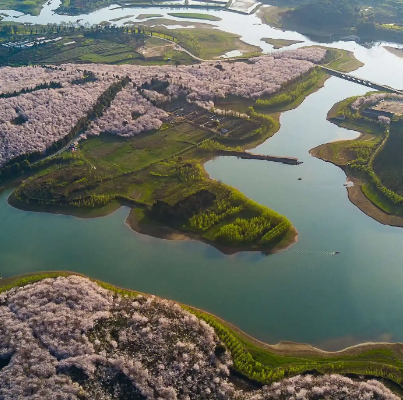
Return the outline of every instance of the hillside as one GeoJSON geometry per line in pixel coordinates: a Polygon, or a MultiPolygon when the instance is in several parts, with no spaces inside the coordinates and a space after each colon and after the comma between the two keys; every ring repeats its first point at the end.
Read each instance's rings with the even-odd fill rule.
{"type": "MultiPolygon", "coordinates": [[[[19,399],[54,399],[56,392],[59,399],[114,399],[125,400],[132,399],[187,400],[191,399],[266,400],[297,398],[316,399],[320,396],[331,399],[362,398],[370,400],[399,400],[398,396],[378,381],[365,378],[355,380],[338,375],[297,375],[317,364],[306,358],[277,356],[266,350],[255,348],[252,354],[247,350],[251,343],[237,338],[235,331],[228,329],[212,316],[174,302],[117,288],[110,285],[67,273],[50,273],[8,280],[0,289],[0,395],[4,400],[19,399]],[[271,366],[275,360],[283,362],[279,369],[271,366]],[[285,371],[293,378],[285,378],[285,371]],[[253,375],[253,381],[244,374],[253,375]]],[[[388,375],[388,379],[396,379],[401,370],[389,363],[402,364],[394,355],[394,350],[378,349],[373,344],[374,349],[354,356],[334,356],[336,362],[324,358],[317,368],[334,372],[342,365],[353,370],[360,365],[367,369],[365,375],[370,375],[373,367],[395,372],[388,375]]]]}

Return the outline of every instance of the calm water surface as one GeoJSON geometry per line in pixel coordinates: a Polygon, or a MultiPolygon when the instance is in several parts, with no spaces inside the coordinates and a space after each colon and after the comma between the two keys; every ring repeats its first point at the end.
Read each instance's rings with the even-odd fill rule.
{"type": "MultiPolygon", "coordinates": [[[[326,121],[326,113],[334,103],[348,96],[365,93],[367,88],[331,77],[324,88],[307,98],[298,109],[284,113],[281,118],[281,131],[254,151],[269,154],[295,156],[304,162],[300,167],[232,158],[220,158],[205,164],[210,176],[238,188],[249,197],[288,216],[299,232],[298,242],[289,250],[267,257],[257,253],[244,253],[226,257],[213,248],[199,242],[170,242],[140,235],[130,230],[124,223],[129,209],[123,207],[109,217],[87,220],[50,214],[26,212],[14,209],[7,204],[8,190],[0,195],[0,275],[7,276],[41,270],[74,270],[118,285],[156,294],[197,306],[217,314],[258,338],[270,342],[285,340],[308,342],[332,350],[367,340],[403,341],[403,314],[400,307],[403,302],[403,230],[382,225],[368,217],[347,200],[344,172],[334,166],[311,157],[308,150],[327,141],[356,137],[357,133],[340,128],[326,121]],[[340,255],[330,254],[340,250],[340,255]]],[[[354,74],[403,89],[402,60],[389,53],[381,45],[368,49],[351,42],[338,42],[331,45],[352,50],[366,65],[354,74]]],[[[313,43],[295,32],[283,32],[260,24],[255,16],[243,16],[223,11],[213,11],[224,20],[214,24],[222,29],[243,35],[244,40],[270,51],[270,47],[259,40],[263,37],[273,37],[305,40],[304,45],[313,43]]],[[[22,16],[16,21],[27,22],[57,22],[83,18],[90,23],[134,13],[132,9],[110,11],[106,9],[78,17],[52,16],[52,4],[44,9],[39,17],[22,16]]],[[[151,8],[136,10],[142,12],[160,12],[165,15],[169,10],[151,8]]]]}

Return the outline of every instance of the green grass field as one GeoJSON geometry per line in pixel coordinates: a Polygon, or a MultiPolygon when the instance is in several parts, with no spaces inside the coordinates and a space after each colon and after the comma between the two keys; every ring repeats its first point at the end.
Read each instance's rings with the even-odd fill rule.
{"type": "Polygon", "coordinates": [[[294,40],[279,39],[265,38],[260,39],[262,40],[269,44],[273,45],[273,48],[276,49],[280,49],[284,47],[287,47],[293,44],[302,43],[302,41],[294,40]]]}
{"type": "Polygon", "coordinates": [[[349,51],[340,49],[331,49],[330,51],[332,54],[329,63],[325,63],[326,66],[333,69],[343,72],[350,72],[356,70],[364,65],[360,60],[356,59],[353,53],[349,51]]]}
{"type": "Polygon", "coordinates": [[[167,64],[170,60],[177,61],[183,64],[189,64],[194,62],[190,56],[183,52],[174,50],[172,46],[166,46],[167,42],[161,40],[153,37],[133,37],[129,34],[123,34],[109,35],[106,37],[86,37],[81,34],[75,34],[71,35],[67,35],[60,41],[30,48],[11,52],[4,47],[0,46],[0,65],[8,65],[45,64],[81,63],[128,64],[137,64],[141,65],[154,64],[167,64]],[[150,57],[145,56],[137,51],[142,46],[147,46],[149,42],[158,45],[154,42],[158,42],[159,52],[150,57]]]}
{"type": "Polygon", "coordinates": [[[137,17],[137,19],[142,20],[142,19],[155,18],[163,17],[163,15],[161,14],[139,14],[137,17]]]}
{"type": "Polygon", "coordinates": [[[250,53],[261,52],[261,48],[247,44],[241,40],[239,35],[234,34],[214,29],[205,28],[183,29],[171,29],[159,28],[159,31],[172,35],[178,38],[181,45],[196,55],[207,60],[217,58],[226,53],[233,50],[238,50],[244,53],[250,53]]]}
{"type": "Polygon", "coordinates": [[[168,13],[168,15],[179,18],[188,18],[205,20],[214,21],[219,21],[222,19],[220,18],[212,15],[200,13],[168,13]]]}
{"type": "Polygon", "coordinates": [[[39,15],[40,11],[47,0],[1,0],[0,5],[0,9],[5,10],[13,10],[21,12],[27,14],[35,15],[39,15]]]}

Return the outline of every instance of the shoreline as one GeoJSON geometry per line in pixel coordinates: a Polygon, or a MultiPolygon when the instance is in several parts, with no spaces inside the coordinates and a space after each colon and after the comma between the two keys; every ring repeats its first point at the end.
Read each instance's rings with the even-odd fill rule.
{"type": "Polygon", "coordinates": [[[139,234],[163,240],[180,241],[198,241],[213,247],[226,255],[233,255],[242,252],[261,252],[267,255],[276,253],[287,249],[298,241],[298,233],[294,226],[291,227],[289,232],[276,244],[270,247],[248,246],[228,246],[213,242],[204,238],[199,234],[190,232],[184,232],[176,230],[167,226],[146,224],[140,224],[135,215],[136,208],[128,206],[117,201],[116,200],[101,209],[94,209],[95,214],[81,213],[79,208],[75,209],[68,207],[64,208],[60,206],[52,208],[48,206],[36,205],[25,206],[25,204],[17,202],[14,196],[14,192],[12,192],[7,199],[7,203],[13,208],[24,211],[41,213],[43,212],[56,215],[64,215],[82,219],[100,218],[109,216],[122,207],[126,206],[130,208],[129,213],[124,222],[131,230],[139,234]]]}
{"type": "MultiPolygon", "coordinates": [[[[257,245],[245,246],[229,246],[220,244],[204,238],[198,233],[178,231],[166,226],[159,226],[155,225],[141,224],[136,219],[133,205],[128,205],[131,209],[125,221],[128,226],[136,232],[144,235],[166,240],[179,240],[183,241],[192,240],[196,240],[202,242],[215,248],[225,255],[232,255],[237,253],[250,251],[252,252],[259,251],[269,255],[287,249],[298,241],[298,233],[293,224],[285,236],[275,243],[270,246],[261,246],[257,245]]],[[[8,204],[15,208],[26,211],[41,212],[46,212],[54,214],[69,215],[84,219],[101,217],[109,215],[125,204],[121,201],[115,199],[102,208],[86,209],[58,206],[31,204],[25,204],[15,200],[13,192],[7,199],[8,204]]],[[[295,109],[310,95],[324,87],[325,83],[331,76],[324,72],[319,78],[316,85],[306,90],[298,99],[276,111],[268,112],[273,117],[276,122],[273,129],[261,138],[244,146],[244,150],[250,150],[255,148],[278,132],[280,129],[280,117],[283,112],[295,109]]],[[[341,52],[339,56],[334,62],[346,57],[352,61],[357,61],[352,53],[347,51],[341,52]]],[[[206,176],[211,180],[204,168],[204,164],[218,156],[214,153],[200,162],[206,176]]],[[[358,68],[354,64],[351,68],[358,68]]]]}
{"type": "Polygon", "coordinates": [[[141,224],[136,215],[135,214],[135,209],[131,209],[129,214],[125,221],[125,223],[129,228],[138,233],[144,235],[164,240],[181,241],[198,241],[208,245],[218,250],[225,255],[233,255],[242,252],[254,252],[258,251],[266,254],[267,255],[276,253],[283,250],[286,250],[298,241],[298,233],[294,226],[291,227],[289,232],[275,245],[271,247],[258,246],[254,247],[246,246],[228,246],[217,243],[204,238],[200,234],[189,232],[184,232],[165,226],[161,226],[149,224],[141,224]]]}
{"type": "MultiPolygon", "coordinates": [[[[337,164],[336,162],[320,157],[315,151],[321,146],[325,147],[328,143],[317,146],[308,152],[311,156],[333,165],[343,170],[346,176],[346,180],[354,184],[351,186],[347,186],[347,195],[350,202],[355,205],[358,209],[369,217],[382,224],[395,227],[403,227],[403,217],[391,214],[389,214],[380,208],[369,199],[363,192],[361,186],[364,182],[360,179],[349,174],[344,165],[337,164]]],[[[350,140],[356,140],[355,138],[350,140]]]]}
{"type": "MultiPolygon", "coordinates": [[[[187,305],[178,301],[167,299],[183,307],[195,310],[211,316],[245,340],[255,345],[260,348],[271,351],[274,355],[289,356],[314,356],[325,359],[337,356],[353,356],[363,352],[378,349],[385,349],[398,352],[403,353],[403,342],[375,342],[369,341],[350,346],[334,351],[323,350],[310,344],[290,341],[280,341],[275,344],[270,344],[259,340],[253,337],[231,323],[212,313],[196,307],[187,305]]],[[[152,296],[162,300],[166,299],[160,296],[118,286],[93,278],[81,273],[73,271],[58,270],[50,271],[45,270],[8,277],[0,280],[0,293],[3,286],[12,285],[22,279],[32,277],[32,278],[44,276],[39,280],[50,278],[56,278],[59,276],[65,276],[76,275],[90,280],[109,290],[123,291],[135,295],[142,295],[148,297],[152,296]],[[42,275],[51,275],[48,277],[42,275]]],[[[25,283],[30,284],[36,281],[25,283]]]]}
{"type": "MultiPolygon", "coordinates": [[[[369,217],[382,224],[385,225],[397,227],[403,227],[403,217],[396,215],[387,213],[369,199],[364,193],[362,189],[362,186],[365,182],[361,179],[351,174],[345,164],[340,164],[332,160],[318,154],[321,149],[327,149],[329,145],[340,140],[336,140],[331,142],[321,144],[309,150],[309,154],[313,157],[332,164],[341,169],[342,169],[346,176],[346,180],[354,184],[351,186],[347,186],[347,195],[350,202],[355,205],[358,209],[369,217]]],[[[348,127],[348,123],[341,121],[340,124],[331,117],[340,102],[337,102],[331,109],[328,114],[327,120],[332,123],[338,126],[356,131],[359,135],[355,138],[349,139],[343,139],[343,141],[348,141],[359,140],[365,137],[366,133],[358,131],[355,127],[348,127]]]]}

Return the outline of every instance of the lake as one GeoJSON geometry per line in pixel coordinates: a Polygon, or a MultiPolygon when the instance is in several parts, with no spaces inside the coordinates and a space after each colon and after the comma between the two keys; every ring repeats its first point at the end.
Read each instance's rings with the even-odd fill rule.
{"type": "MultiPolygon", "coordinates": [[[[220,158],[206,163],[206,169],[211,176],[235,187],[254,200],[287,216],[299,232],[298,242],[288,250],[267,257],[259,253],[242,253],[228,257],[204,243],[167,241],[140,235],[129,229],[124,222],[129,210],[123,207],[108,217],[84,220],[73,217],[16,210],[6,203],[10,190],[0,193],[0,275],[7,276],[42,270],[72,270],[121,286],[147,292],[193,305],[214,313],[234,324],[259,339],[273,343],[282,340],[307,342],[326,349],[337,349],[364,341],[403,341],[403,291],[401,287],[403,280],[403,229],[383,225],[371,219],[349,202],[345,186],[346,176],[339,168],[312,157],[308,153],[311,148],[329,141],[356,137],[357,133],[336,126],[326,121],[326,114],[334,103],[352,95],[363,94],[370,89],[332,77],[322,89],[307,98],[300,107],[281,115],[281,129],[276,135],[254,150],[259,153],[297,157],[304,163],[298,166],[233,158],[220,158]]],[[[402,61],[379,45],[369,49],[352,42],[336,42],[331,46],[352,50],[365,65],[355,75],[398,88],[403,88],[402,61]]],[[[268,50],[272,47],[259,40],[263,37],[305,40],[292,48],[314,43],[295,32],[283,32],[260,24],[256,16],[245,16],[224,11],[211,11],[224,19],[213,24],[230,32],[243,34],[242,40],[268,50]]],[[[128,9],[111,11],[107,8],[81,17],[52,16],[52,22],[82,19],[95,22],[129,14],[128,9]]],[[[47,5],[39,17],[24,16],[15,20],[46,23],[43,13],[51,11],[47,5]]],[[[138,13],[157,12],[166,15],[167,9],[141,8],[138,13]]]]}

